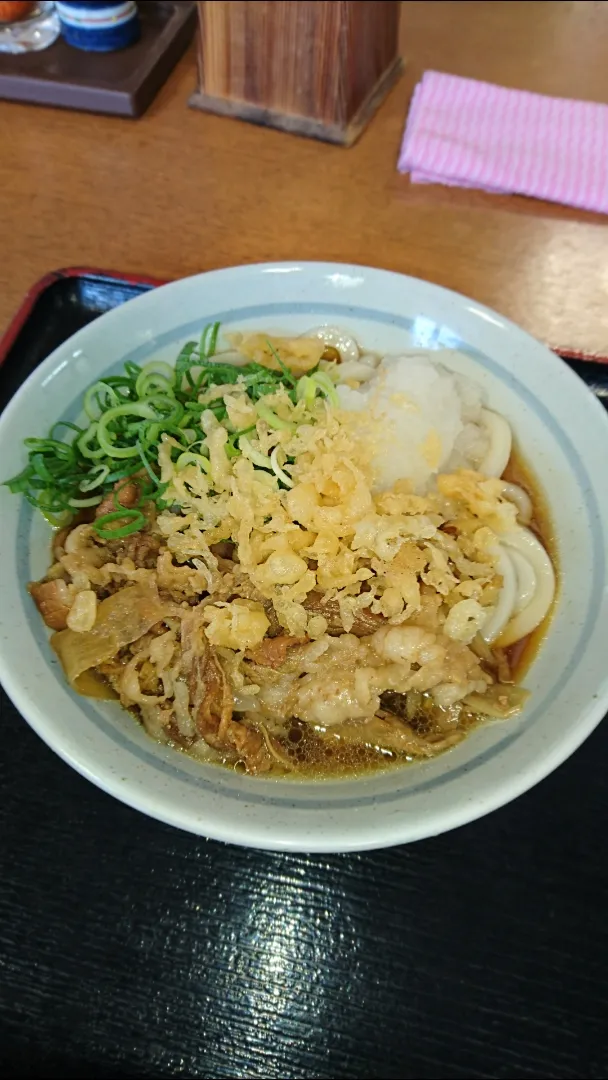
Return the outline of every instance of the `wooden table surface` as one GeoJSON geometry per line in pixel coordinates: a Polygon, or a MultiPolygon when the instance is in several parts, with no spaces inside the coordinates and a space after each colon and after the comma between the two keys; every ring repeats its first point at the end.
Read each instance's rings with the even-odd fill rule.
{"type": "Polygon", "coordinates": [[[608,102],[608,68],[605,62],[608,4],[593,2],[405,2],[401,30],[407,71],[355,148],[346,150],[190,110],[186,103],[195,83],[194,51],[186,55],[146,115],[138,122],[0,102],[0,329],[5,325],[26,290],[48,270],[79,264],[173,278],[228,264],[277,259],[326,259],[371,264],[423,277],[461,291],[506,314],[552,345],[608,354],[608,236],[605,218],[518,197],[500,197],[432,186],[414,186],[396,171],[396,158],[412,89],[424,69],[433,68],[543,92],[608,102]]]}

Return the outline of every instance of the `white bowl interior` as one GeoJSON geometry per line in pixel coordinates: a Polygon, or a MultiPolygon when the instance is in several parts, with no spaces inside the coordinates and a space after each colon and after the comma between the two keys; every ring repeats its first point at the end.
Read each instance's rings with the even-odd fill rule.
{"type": "Polygon", "coordinates": [[[484,385],[489,404],[509,418],[527,461],[531,464],[551,506],[559,555],[560,593],[557,611],[542,647],[525,681],[533,696],[521,718],[486,725],[451,752],[429,762],[353,780],[321,783],[263,780],[204,765],[154,743],[120,707],[80,698],[69,689],[51,652],[46,631],[26,592],[26,583],[46,571],[49,532],[41,518],[3,488],[0,492],[3,558],[0,567],[0,677],[17,707],[49,745],[84,775],[115,796],[153,816],[202,835],[259,847],[296,850],[348,850],[382,846],[422,838],[467,822],[513,798],[552,770],[585,738],[608,708],[608,689],[602,639],[607,617],[605,560],[608,513],[603,476],[608,424],[602,409],[580,381],[550,351],[494,313],[458,295],[420,281],[375,270],[326,264],[247,266],[186,279],[139,298],[106,315],[65,343],[35,371],[7,408],[0,422],[2,472],[8,477],[22,466],[22,438],[44,434],[56,419],[77,419],[80,396],[92,381],[120,369],[125,360],[174,359],[181,345],[214,319],[227,328],[256,328],[294,333],[325,322],[347,328],[367,347],[391,353],[412,345],[465,351],[445,360],[484,385]]]}

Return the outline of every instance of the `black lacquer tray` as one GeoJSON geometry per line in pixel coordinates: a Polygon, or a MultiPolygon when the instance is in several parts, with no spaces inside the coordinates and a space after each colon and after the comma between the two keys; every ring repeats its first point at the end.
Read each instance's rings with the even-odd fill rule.
{"type": "MultiPolygon", "coordinates": [[[[2,694],[0,785],[0,1071],[11,1077],[124,1077],[279,1078],[285,1080],[344,1078],[605,1078],[608,1074],[606,987],[608,885],[606,771],[608,764],[608,724],[603,724],[563,767],[530,792],[481,821],[441,837],[387,851],[341,856],[272,855],[205,841],[152,821],[110,798],[67,767],[39,739],[2,694]]],[[[0,408],[48,352],[93,318],[158,283],[81,269],[53,273],[33,289],[0,346],[0,408]]],[[[565,358],[606,404],[608,400],[608,365],[570,356],[565,358]]]]}

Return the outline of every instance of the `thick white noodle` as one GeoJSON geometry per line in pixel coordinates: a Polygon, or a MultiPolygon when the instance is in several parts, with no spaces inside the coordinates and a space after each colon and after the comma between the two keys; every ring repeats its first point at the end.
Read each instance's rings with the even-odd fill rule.
{"type": "Polygon", "coordinates": [[[481,420],[490,438],[490,445],[488,451],[479,466],[479,471],[487,477],[501,477],[508,463],[511,451],[512,441],[512,435],[510,426],[503,416],[484,408],[481,412],[481,420]]]}
{"type": "Polygon", "coordinates": [[[524,610],[533,599],[537,588],[537,578],[533,567],[527,558],[522,555],[520,551],[512,547],[509,552],[510,557],[516,571],[517,583],[517,590],[516,599],[513,611],[513,616],[524,610]]]}
{"type": "Polygon", "coordinates": [[[501,542],[509,551],[514,550],[520,553],[531,565],[536,576],[536,590],[530,602],[518,613],[512,617],[497,642],[501,647],[505,647],[525,637],[539,625],[548,613],[555,594],[555,574],[550,558],[541,543],[530,530],[522,526],[516,527],[501,536],[501,542]]]}
{"type": "Polygon", "coordinates": [[[342,362],[359,360],[360,352],[356,340],[338,328],[325,326],[320,326],[312,329],[300,336],[311,338],[316,338],[320,340],[327,346],[335,348],[338,352],[342,362]]]}
{"type": "Polygon", "coordinates": [[[335,370],[335,376],[339,384],[348,380],[355,380],[360,383],[364,383],[370,380],[375,374],[374,369],[360,361],[348,361],[341,363],[332,365],[335,370]]]}
{"type": "Polygon", "coordinates": [[[529,495],[524,489],[517,485],[506,482],[503,482],[502,495],[516,506],[521,524],[526,525],[531,521],[533,514],[533,506],[529,495]]]}
{"type": "Polygon", "coordinates": [[[515,570],[508,553],[504,548],[500,547],[498,555],[498,572],[502,575],[503,583],[496,606],[490,610],[485,623],[480,632],[482,638],[487,644],[491,644],[496,640],[507,625],[512,616],[517,594],[517,579],[515,570]]]}

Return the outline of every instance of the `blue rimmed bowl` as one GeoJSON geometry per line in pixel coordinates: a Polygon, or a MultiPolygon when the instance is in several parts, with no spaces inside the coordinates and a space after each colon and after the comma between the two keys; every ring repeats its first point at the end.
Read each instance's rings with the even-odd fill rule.
{"type": "Polygon", "coordinates": [[[419,280],[364,267],[319,263],[244,266],[200,275],[157,289],[101,317],[56,350],[23,385],[0,418],[0,456],[2,472],[12,476],[23,464],[21,445],[25,435],[44,435],[56,419],[76,419],[82,392],[95,380],[119,370],[127,359],[141,363],[153,357],[173,361],[181,345],[210,321],[220,320],[226,327],[298,332],[322,323],[344,326],[369,348],[390,352],[412,345],[461,350],[456,365],[484,386],[490,406],[509,418],[520,446],[544,489],[554,521],[560,569],[560,593],[556,612],[542,647],[525,680],[532,698],[520,717],[486,724],[453,750],[433,760],[353,780],[306,782],[253,778],[197,762],[152,741],[129,715],[114,704],[83,699],[71,692],[50,649],[47,632],[26,591],[27,582],[47,569],[50,534],[42,519],[4,489],[0,489],[3,558],[0,562],[0,678],[17,708],[39,734],[69,764],[113,796],[158,819],[208,837],[263,848],[316,851],[343,851],[379,847],[415,840],[459,826],[501,806],[546,776],[574,751],[608,710],[608,667],[606,663],[608,495],[605,479],[608,417],[584,384],[550,351],[501,316],[464,297],[419,280]]]}

